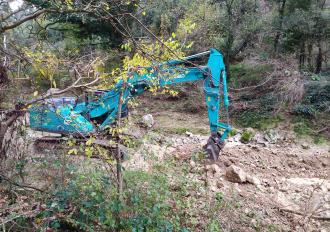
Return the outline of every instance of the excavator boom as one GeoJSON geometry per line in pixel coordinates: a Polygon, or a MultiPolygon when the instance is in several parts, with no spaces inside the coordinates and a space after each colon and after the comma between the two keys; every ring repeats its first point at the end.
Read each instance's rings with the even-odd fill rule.
{"type": "Polygon", "coordinates": [[[206,105],[208,113],[211,135],[207,143],[204,147],[210,158],[214,160],[218,159],[219,153],[227,136],[231,129],[228,123],[228,117],[226,123],[220,122],[220,106],[223,105],[223,110],[228,113],[229,100],[228,99],[226,77],[226,72],[222,54],[215,49],[209,51],[190,56],[179,60],[171,60],[152,67],[142,68],[146,70],[143,75],[136,69],[129,74],[129,79],[125,82],[121,80],[112,89],[106,90],[95,91],[92,98],[85,97],[83,101],[79,101],[75,98],[70,97],[52,98],[41,104],[37,104],[30,108],[30,127],[35,130],[53,132],[67,135],[88,136],[99,133],[115,122],[118,116],[119,98],[122,97],[122,117],[127,115],[128,110],[127,105],[129,100],[141,94],[150,88],[157,86],[163,87],[188,82],[203,81],[206,105]],[[205,66],[200,66],[186,67],[187,65],[192,64],[191,60],[209,55],[208,62],[205,66]],[[224,104],[219,104],[222,98],[224,104]]]}

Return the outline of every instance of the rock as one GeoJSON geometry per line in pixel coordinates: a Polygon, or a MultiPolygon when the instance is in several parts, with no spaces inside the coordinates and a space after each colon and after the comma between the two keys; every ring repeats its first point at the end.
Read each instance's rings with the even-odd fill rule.
{"type": "Polygon", "coordinates": [[[154,120],[152,115],[150,114],[146,114],[148,115],[144,115],[142,118],[142,119],[141,123],[145,126],[151,128],[154,124],[154,120]]]}
{"type": "Polygon", "coordinates": [[[223,180],[224,179],[218,179],[216,185],[217,183],[217,186],[219,189],[223,187],[224,187],[223,180]]]}
{"type": "Polygon", "coordinates": [[[210,185],[210,190],[213,192],[217,192],[218,190],[217,186],[212,185],[211,187],[210,185]]]}
{"type": "Polygon", "coordinates": [[[212,164],[210,165],[206,165],[206,169],[208,173],[209,172],[213,174],[221,173],[221,171],[220,167],[216,164],[212,164]]]}
{"type": "Polygon", "coordinates": [[[185,133],[188,137],[192,137],[193,135],[194,134],[188,131],[185,132],[185,133]]]}
{"type": "Polygon", "coordinates": [[[256,177],[255,176],[247,175],[246,180],[248,182],[254,185],[259,186],[261,185],[261,181],[256,177]]]}
{"type": "Polygon", "coordinates": [[[252,226],[253,224],[253,227],[256,227],[258,223],[258,221],[257,220],[253,218],[252,220],[251,218],[251,222],[250,222],[252,226]]]}
{"type": "Polygon", "coordinates": [[[279,135],[275,130],[271,129],[267,131],[266,132],[264,136],[265,140],[270,143],[274,143],[273,144],[277,142],[278,141],[280,136],[279,135]]]}
{"type": "Polygon", "coordinates": [[[240,168],[234,165],[231,165],[227,170],[225,174],[225,175],[227,179],[228,180],[235,183],[242,183],[246,182],[247,174],[240,168]]]}
{"type": "Polygon", "coordinates": [[[216,164],[212,164],[211,167],[212,165],[212,169],[214,173],[220,173],[221,171],[220,167],[216,164]]]}
{"type": "Polygon", "coordinates": [[[258,144],[260,144],[264,146],[265,148],[268,144],[268,142],[266,140],[264,135],[260,133],[256,133],[256,134],[254,138],[255,142],[258,144]]]}
{"type": "Polygon", "coordinates": [[[142,139],[143,135],[141,131],[141,128],[135,127],[129,127],[129,129],[125,129],[124,132],[125,134],[135,138],[138,139],[142,139]]]}
{"type": "Polygon", "coordinates": [[[280,192],[278,192],[275,198],[275,200],[279,205],[280,208],[286,210],[292,211],[294,212],[298,212],[300,207],[298,205],[287,198],[284,193],[280,192]]]}
{"type": "Polygon", "coordinates": [[[272,224],[272,220],[268,218],[264,218],[266,219],[263,219],[262,223],[264,226],[271,225],[272,224]]]}
{"type": "Polygon", "coordinates": [[[317,187],[321,189],[323,191],[327,190],[326,189],[330,191],[330,181],[326,180],[327,179],[313,178],[301,178],[298,177],[294,178],[289,178],[286,180],[287,182],[290,186],[296,186],[302,189],[306,189],[307,188],[312,187],[316,188],[317,187]]]}
{"type": "Polygon", "coordinates": [[[191,159],[190,163],[189,163],[191,168],[195,168],[196,167],[196,163],[192,160],[191,159]]]}
{"type": "Polygon", "coordinates": [[[223,163],[226,167],[229,167],[231,164],[232,163],[228,160],[224,160],[223,163]]]}
{"type": "Polygon", "coordinates": [[[304,143],[300,146],[304,149],[309,149],[311,147],[306,143],[304,143]]]}
{"type": "Polygon", "coordinates": [[[289,70],[285,70],[285,72],[284,72],[286,76],[291,76],[291,72],[289,70]]]}

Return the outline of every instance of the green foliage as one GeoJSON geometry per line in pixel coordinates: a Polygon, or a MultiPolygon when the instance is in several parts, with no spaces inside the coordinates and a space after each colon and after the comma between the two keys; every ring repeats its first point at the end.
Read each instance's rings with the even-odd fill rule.
{"type": "Polygon", "coordinates": [[[231,137],[236,135],[238,133],[236,129],[234,128],[230,131],[229,136],[231,136],[231,137]]]}
{"type": "Polygon", "coordinates": [[[230,73],[232,73],[232,78],[230,78],[230,82],[229,83],[231,87],[238,88],[256,85],[266,78],[267,74],[273,70],[273,66],[268,64],[251,67],[242,63],[238,64],[237,64],[230,66],[230,73]]]}
{"type": "Polygon", "coordinates": [[[293,129],[294,131],[299,137],[308,136],[312,134],[311,124],[310,120],[300,117],[295,117],[293,120],[294,125],[293,129]]]}
{"type": "Polygon", "coordinates": [[[253,110],[247,110],[243,112],[240,115],[235,117],[235,123],[243,127],[250,127],[263,130],[276,126],[281,122],[283,121],[283,118],[279,115],[274,115],[270,112],[265,111],[253,110]]]}
{"type": "Polygon", "coordinates": [[[315,136],[313,140],[315,144],[325,144],[327,141],[328,140],[320,135],[317,136],[315,136]]]}
{"type": "Polygon", "coordinates": [[[105,48],[116,47],[123,41],[122,35],[106,17],[110,14],[116,14],[120,12],[133,13],[137,7],[137,6],[134,2],[128,1],[123,4],[120,4],[120,8],[114,7],[110,3],[98,0],[92,2],[95,8],[87,7],[91,3],[87,1],[72,1],[70,0],[64,1],[32,0],[28,0],[38,8],[51,9],[56,12],[57,11],[62,13],[58,14],[55,13],[47,15],[47,19],[55,23],[48,29],[47,28],[45,33],[49,35],[55,31],[59,32],[63,36],[60,36],[61,39],[69,34],[78,40],[83,39],[89,40],[90,43],[98,44],[105,48]],[[73,10],[77,10],[79,13],[69,13],[73,10]],[[71,30],[67,28],[70,26],[71,30]]]}
{"type": "Polygon", "coordinates": [[[113,230],[116,228],[132,231],[143,231],[146,229],[149,231],[179,231],[185,229],[180,224],[179,218],[173,213],[173,209],[170,203],[173,196],[171,192],[166,178],[162,175],[156,175],[138,171],[136,172],[129,171],[125,172],[124,177],[126,187],[123,194],[124,199],[121,203],[116,198],[117,193],[116,186],[103,172],[97,171],[91,172],[77,172],[69,181],[67,185],[56,191],[54,197],[47,202],[47,207],[38,217],[38,221],[43,221],[47,222],[44,226],[50,223],[50,227],[60,231],[66,228],[85,231],[113,230]],[[120,220],[118,225],[117,215],[120,215],[120,220]]]}
{"type": "Polygon", "coordinates": [[[315,118],[320,115],[322,114],[326,114],[326,112],[325,112],[328,108],[330,104],[330,85],[325,82],[327,84],[319,83],[313,83],[306,86],[306,92],[304,98],[301,103],[298,104],[293,107],[292,112],[295,115],[307,118],[315,118]]]}
{"type": "Polygon", "coordinates": [[[253,137],[254,137],[255,133],[254,131],[248,128],[246,129],[244,129],[241,137],[241,142],[246,143],[250,142],[253,137]]]}
{"type": "Polygon", "coordinates": [[[292,111],[294,115],[299,115],[309,118],[314,118],[316,113],[316,111],[314,107],[310,105],[307,105],[299,104],[295,106],[292,111]]]}

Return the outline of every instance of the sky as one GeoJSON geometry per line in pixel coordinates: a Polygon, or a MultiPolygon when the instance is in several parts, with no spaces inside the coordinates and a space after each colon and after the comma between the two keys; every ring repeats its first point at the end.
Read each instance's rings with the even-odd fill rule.
{"type": "Polygon", "coordinates": [[[9,7],[10,5],[11,9],[15,11],[16,10],[23,4],[23,0],[14,0],[9,2],[9,7]]]}

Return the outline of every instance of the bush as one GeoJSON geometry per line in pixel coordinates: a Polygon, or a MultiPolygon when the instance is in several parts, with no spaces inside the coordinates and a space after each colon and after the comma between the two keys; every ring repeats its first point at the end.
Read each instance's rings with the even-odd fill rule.
{"type": "Polygon", "coordinates": [[[72,178],[65,187],[55,192],[54,197],[47,202],[46,208],[42,213],[38,215],[38,220],[44,222],[43,227],[50,227],[59,231],[67,230],[72,231],[112,231],[118,228],[125,231],[180,231],[186,228],[181,227],[179,219],[173,214],[173,210],[170,204],[172,195],[171,195],[167,181],[165,177],[161,175],[157,175],[141,172],[132,172],[126,171],[124,177],[126,185],[123,195],[123,200],[119,202],[117,197],[116,184],[110,180],[103,172],[97,172],[81,173],[72,178]]]}
{"type": "Polygon", "coordinates": [[[240,141],[241,139],[241,142],[246,143],[250,142],[253,137],[254,137],[255,133],[253,129],[252,128],[248,128],[243,131],[240,141]]]}
{"type": "Polygon", "coordinates": [[[251,127],[256,129],[265,130],[272,127],[277,126],[277,124],[283,121],[283,118],[279,115],[274,115],[273,116],[271,112],[264,112],[257,110],[247,110],[238,115],[235,118],[235,123],[240,126],[247,128],[247,127],[251,127]]]}
{"type": "Polygon", "coordinates": [[[298,115],[310,118],[314,118],[316,113],[316,109],[313,106],[309,105],[297,104],[299,105],[297,105],[293,108],[292,112],[294,115],[298,115]]]}
{"type": "Polygon", "coordinates": [[[264,65],[260,65],[251,67],[247,65],[243,64],[240,64],[242,63],[230,66],[230,73],[232,73],[233,77],[231,77],[229,81],[229,85],[235,88],[240,88],[257,84],[265,78],[267,73],[273,70],[273,66],[268,64],[264,65]]]}

